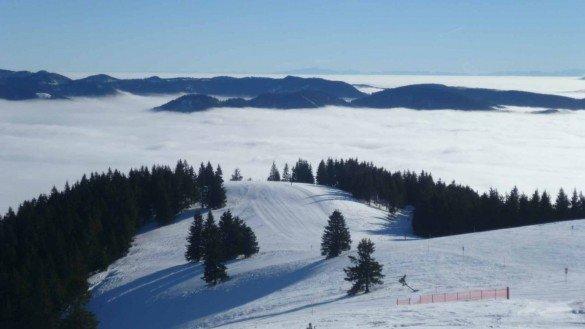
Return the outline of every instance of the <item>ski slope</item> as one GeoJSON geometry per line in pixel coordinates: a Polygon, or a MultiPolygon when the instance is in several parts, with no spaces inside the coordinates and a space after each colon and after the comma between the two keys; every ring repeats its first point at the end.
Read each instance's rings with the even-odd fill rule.
{"type": "MultiPolygon", "coordinates": [[[[386,221],[386,212],[355,201],[345,193],[326,187],[278,182],[231,182],[226,184],[228,192],[228,209],[245,220],[256,231],[261,252],[249,259],[230,262],[227,266],[231,280],[209,289],[201,279],[202,265],[187,264],[184,259],[186,237],[194,210],[184,212],[173,224],[159,228],[146,228],[136,237],[128,255],[89,279],[93,294],[89,309],[97,314],[101,328],[188,328],[211,327],[234,328],[305,328],[310,321],[318,328],[352,328],[406,326],[429,327],[585,327],[585,221],[581,220],[431,239],[419,239],[411,235],[408,211],[404,210],[393,222],[386,221]],[[352,236],[354,249],[360,238],[368,237],[376,243],[375,257],[384,265],[385,283],[369,294],[349,298],[344,295],[350,284],[344,281],[343,268],[349,264],[347,254],[325,261],[320,255],[320,238],[328,216],[335,208],[344,214],[352,236]],[[422,293],[463,291],[472,288],[496,288],[511,286],[511,300],[467,302],[403,306],[395,306],[396,298],[411,296],[396,280],[407,273],[407,281],[422,293]],[[565,283],[564,267],[570,268],[565,283]]],[[[223,209],[213,213],[218,218],[223,209]]]]}

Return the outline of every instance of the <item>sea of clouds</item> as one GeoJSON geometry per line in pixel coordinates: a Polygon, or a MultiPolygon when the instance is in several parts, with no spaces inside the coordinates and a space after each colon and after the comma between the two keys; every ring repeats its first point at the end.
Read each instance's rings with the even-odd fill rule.
{"type": "MultiPolygon", "coordinates": [[[[189,114],[153,112],[148,109],[173,99],[176,95],[150,97],[122,94],[118,96],[99,98],[79,98],[71,100],[0,101],[0,212],[49,190],[54,185],[61,189],[65,181],[74,182],[85,173],[116,168],[124,171],[140,165],[165,164],[173,165],[181,157],[194,164],[208,160],[221,164],[227,180],[234,168],[239,167],[245,178],[265,179],[273,160],[281,169],[285,162],[292,164],[300,157],[311,161],[316,166],[318,160],[328,157],[344,158],[357,157],[394,170],[430,171],[436,178],[468,184],[482,192],[492,187],[505,191],[516,185],[524,192],[538,188],[556,192],[559,188],[585,190],[585,111],[537,114],[532,110],[514,108],[496,112],[420,111],[403,109],[381,110],[331,107],[307,110],[221,109],[189,114]]],[[[476,77],[338,76],[349,82],[385,87],[424,82],[442,83],[453,85],[548,92],[576,97],[585,97],[585,82],[574,78],[476,77]]]]}

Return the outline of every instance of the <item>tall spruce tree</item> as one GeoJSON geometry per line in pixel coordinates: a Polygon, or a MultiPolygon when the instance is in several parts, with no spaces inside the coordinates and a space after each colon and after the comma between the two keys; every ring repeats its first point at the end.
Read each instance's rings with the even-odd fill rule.
{"type": "Polygon", "coordinates": [[[210,180],[208,192],[208,202],[207,206],[212,209],[218,209],[224,207],[226,202],[226,193],[225,189],[223,185],[224,180],[223,180],[221,167],[218,164],[216,171],[210,175],[210,180]]]}
{"type": "Polygon", "coordinates": [[[358,246],[358,257],[349,256],[351,263],[355,265],[344,269],[346,276],[345,281],[353,282],[353,286],[348,291],[348,295],[353,295],[361,291],[368,293],[372,285],[382,284],[382,278],[385,276],[381,273],[383,266],[376,261],[372,256],[375,250],[374,243],[366,238],[361,240],[358,246]]]}
{"type": "Polygon", "coordinates": [[[285,181],[291,181],[291,176],[289,167],[288,163],[285,163],[285,165],[283,169],[282,176],[282,180],[285,181]]]}
{"type": "Polygon", "coordinates": [[[245,225],[241,228],[242,234],[241,251],[245,258],[247,258],[259,252],[259,248],[256,236],[252,229],[249,226],[245,225]]]}
{"type": "Polygon", "coordinates": [[[187,238],[187,249],[185,253],[185,258],[190,262],[199,262],[202,258],[204,254],[204,247],[203,224],[203,218],[201,214],[197,214],[194,216],[194,220],[189,229],[189,234],[187,238]]]}
{"type": "Polygon", "coordinates": [[[559,191],[555,204],[555,219],[566,219],[570,216],[569,210],[570,202],[567,195],[562,188],[559,191]]]}
{"type": "Polygon", "coordinates": [[[295,182],[308,183],[314,184],[315,181],[314,176],[312,171],[312,167],[308,161],[301,159],[300,158],[292,169],[291,181],[295,182]]]}
{"type": "Polygon", "coordinates": [[[317,184],[324,185],[328,185],[328,187],[331,183],[330,180],[328,176],[328,172],[324,160],[321,160],[319,164],[317,169],[316,178],[317,184]]]}
{"type": "Polygon", "coordinates": [[[255,233],[237,216],[233,216],[229,210],[223,213],[219,222],[219,230],[222,242],[223,258],[225,260],[232,260],[242,255],[247,258],[259,251],[255,233]]]}
{"type": "Polygon", "coordinates": [[[579,211],[580,203],[579,205],[580,200],[576,189],[574,189],[572,194],[570,208],[570,213],[569,217],[572,218],[577,218],[579,215],[579,211]]]}
{"type": "Polygon", "coordinates": [[[339,256],[342,251],[350,250],[351,246],[351,241],[349,229],[347,228],[344,217],[339,210],[335,210],[329,217],[328,223],[322,236],[321,249],[321,254],[327,258],[331,258],[339,256]]]}
{"type": "Polygon", "coordinates": [[[224,256],[223,255],[223,246],[219,230],[210,211],[204,226],[203,234],[205,241],[204,243],[205,247],[204,264],[204,274],[202,278],[210,285],[214,285],[227,280],[228,276],[226,271],[226,267],[223,263],[224,256]]]}
{"type": "Polygon", "coordinates": [[[219,222],[219,230],[221,238],[222,244],[223,260],[231,260],[237,258],[239,254],[241,236],[240,231],[239,218],[234,218],[231,212],[228,210],[221,215],[219,222]]]}
{"type": "Polygon", "coordinates": [[[269,175],[267,179],[269,181],[280,181],[281,179],[280,174],[277,167],[276,168],[276,163],[275,165],[274,161],[271,167],[269,175]]]}

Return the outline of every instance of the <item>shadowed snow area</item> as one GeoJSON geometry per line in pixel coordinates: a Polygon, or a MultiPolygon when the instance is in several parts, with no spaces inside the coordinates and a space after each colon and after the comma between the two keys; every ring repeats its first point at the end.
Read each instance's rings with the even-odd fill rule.
{"type": "Polygon", "coordinates": [[[276,182],[231,182],[227,184],[228,207],[214,212],[216,219],[227,208],[243,219],[256,231],[261,252],[249,259],[233,261],[227,264],[230,281],[208,289],[202,280],[202,265],[187,264],[184,259],[186,237],[194,210],[185,212],[171,225],[143,230],[135,239],[128,255],[90,279],[93,297],[89,308],[98,315],[101,328],[186,328],[223,326],[237,328],[247,327],[274,328],[279,327],[304,328],[310,322],[321,328],[342,328],[404,326],[533,326],[578,327],[584,325],[585,260],[582,253],[585,242],[585,221],[573,221],[432,239],[418,239],[410,232],[409,211],[404,210],[392,221],[386,221],[386,212],[355,201],[345,193],[327,187],[276,182]],[[368,237],[376,243],[375,257],[384,265],[385,283],[369,294],[348,298],[344,295],[350,284],[343,281],[343,268],[349,264],[347,254],[325,261],[320,255],[320,238],[328,216],[335,208],[344,214],[352,236],[353,250],[361,238],[368,237]],[[395,306],[396,297],[411,296],[396,280],[406,273],[408,282],[422,293],[463,291],[472,288],[496,288],[510,286],[512,299],[508,301],[465,302],[411,306],[395,306]],[[564,267],[570,269],[565,283],[564,267]]]}

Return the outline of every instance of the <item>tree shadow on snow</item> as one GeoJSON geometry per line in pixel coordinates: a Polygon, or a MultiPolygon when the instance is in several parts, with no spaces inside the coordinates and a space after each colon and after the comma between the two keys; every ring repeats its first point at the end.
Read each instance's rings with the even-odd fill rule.
{"type": "Polygon", "coordinates": [[[394,236],[393,241],[407,241],[420,238],[413,234],[411,219],[412,209],[406,209],[400,211],[391,219],[384,217],[375,217],[380,220],[380,224],[375,224],[379,227],[376,229],[372,229],[364,231],[373,235],[381,235],[394,236]]]}
{"type": "MultiPolygon", "coordinates": [[[[221,313],[248,303],[294,284],[308,277],[323,264],[324,259],[293,268],[286,266],[275,266],[238,274],[226,282],[214,287],[207,287],[201,279],[203,269],[202,265],[185,264],[172,267],[156,272],[95,296],[90,303],[90,309],[97,314],[101,328],[164,328],[173,327],[221,313]]],[[[93,291],[99,291],[101,284],[107,284],[107,279],[101,282],[93,291]]]]}
{"type": "Polygon", "coordinates": [[[229,322],[221,323],[220,326],[224,326],[254,320],[258,320],[291,313],[324,305],[339,301],[344,299],[351,298],[347,294],[339,297],[334,298],[320,302],[305,305],[286,310],[262,315],[244,318],[237,320],[229,322]]]}
{"type": "MultiPolygon", "coordinates": [[[[174,217],[172,221],[166,225],[174,224],[187,219],[191,219],[197,214],[205,215],[209,210],[204,208],[193,208],[184,210],[174,217]]],[[[146,233],[153,230],[161,227],[162,226],[153,219],[150,220],[150,221],[138,230],[137,234],[141,234],[146,233]]]]}
{"type": "Polygon", "coordinates": [[[325,193],[321,194],[317,194],[305,197],[305,200],[309,201],[305,204],[311,204],[329,201],[343,200],[352,201],[356,201],[349,193],[338,190],[331,189],[325,193]]]}

